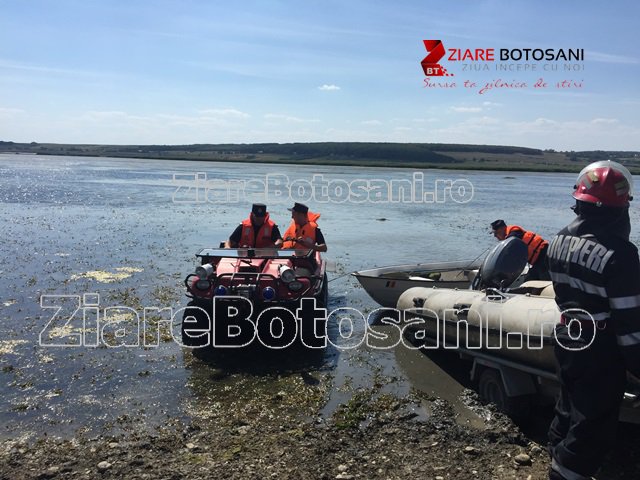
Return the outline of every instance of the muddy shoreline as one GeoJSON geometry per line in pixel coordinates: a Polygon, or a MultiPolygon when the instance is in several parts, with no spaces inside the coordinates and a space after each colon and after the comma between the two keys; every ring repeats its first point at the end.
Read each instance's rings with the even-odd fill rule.
{"type": "MultiPolygon", "coordinates": [[[[189,387],[196,393],[186,408],[188,418],[167,417],[162,424],[146,430],[132,419],[122,420],[117,433],[87,434],[79,432],[63,439],[44,434],[22,439],[18,436],[3,440],[0,446],[0,479],[78,478],[194,479],[207,477],[237,479],[253,478],[368,479],[430,478],[435,479],[545,479],[549,465],[543,432],[549,411],[538,414],[522,429],[490,406],[481,406],[474,391],[463,389],[464,404],[484,421],[481,427],[468,425],[450,402],[412,388],[405,394],[398,394],[398,377],[376,368],[374,381],[364,386],[355,379],[345,381],[336,377],[334,370],[301,363],[304,358],[297,352],[277,358],[278,368],[258,356],[253,363],[236,355],[215,356],[187,354],[187,368],[196,368],[200,378],[191,378],[189,387]],[[335,391],[340,391],[339,401],[335,400],[335,391]]],[[[618,443],[598,479],[638,478],[640,472],[640,449],[637,426],[622,424],[618,443]]],[[[361,352],[348,360],[355,363],[365,360],[361,352]]]]}
{"type": "Polygon", "coordinates": [[[3,478],[204,478],[315,478],[319,479],[388,478],[454,478],[458,479],[521,478],[542,478],[548,466],[547,455],[542,446],[530,441],[506,418],[495,412],[485,428],[479,430],[457,424],[450,405],[443,401],[432,401],[428,418],[423,414],[426,398],[415,392],[404,398],[382,392],[383,377],[378,385],[349,392],[349,401],[338,405],[331,417],[323,417],[321,411],[327,400],[332,377],[330,373],[294,373],[255,379],[240,379],[238,374],[227,375],[212,367],[210,381],[219,383],[221,388],[212,390],[191,412],[193,420],[187,423],[172,418],[154,432],[136,432],[135,428],[120,435],[100,435],[91,439],[81,435],[65,440],[41,437],[25,442],[6,440],[0,449],[0,469],[3,478]],[[253,389],[247,384],[254,381],[270,383],[273,389],[253,389]]]}

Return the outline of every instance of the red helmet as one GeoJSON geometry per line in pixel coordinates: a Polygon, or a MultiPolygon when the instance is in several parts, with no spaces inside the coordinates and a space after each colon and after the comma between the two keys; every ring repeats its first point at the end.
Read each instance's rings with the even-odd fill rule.
{"type": "Polygon", "coordinates": [[[632,199],[633,179],[628,169],[619,163],[608,160],[595,162],[590,164],[579,173],[574,190],[573,197],[578,200],[595,204],[599,206],[624,207],[628,207],[629,203],[632,199]]]}

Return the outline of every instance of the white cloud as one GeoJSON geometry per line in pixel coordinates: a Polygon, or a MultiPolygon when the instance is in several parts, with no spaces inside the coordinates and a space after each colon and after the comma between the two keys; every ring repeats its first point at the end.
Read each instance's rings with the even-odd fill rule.
{"type": "Polygon", "coordinates": [[[17,62],[10,60],[0,59],[0,68],[23,71],[50,74],[70,75],[75,77],[82,76],[88,76],[95,77],[109,75],[114,75],[108,72],[103,72],[87,70],[71,69],[55,67],[33,64],[17,62]]]}
{"type": "Polygon", "coordinates": [[[481,112],[483,108],[479,107],[465,107],[459,106],[461,107],[450,107],[450,110],[460,113],[474,113],[481,112]]]}
{"type": "Polygon", "coordinates": [[[337,91],[341,89],[339,86],[332,84],[323,84],[323,85],[318,87],[319,90],[324,91],[337,91]]]}
{"type": "Polygon", "coordinates": [[[208,129],[212,127],[227,128],[239,127],[249,115],[234,109],[225,109],[221,110],[214,109],[200,111],[192,115],[183,115],[160,113],[149,115],[140,115],[132,114],[122,111],[89,111],[78,117],[86,124],[90,123],[106,130],[114,130],[116,126],[125,127],[145,134],[152,130],[160,131],[166,128],[170,129],[175,127],[198,128],[208,129]]]}
{"type": "Polygon", "coordinates": [[[598,62],[608,63],[623,64],[636,64],[640,63],[640,61],[636,58],[624,56],[605,53],[593,51],[585,51],[585,60],[592,60],[598,62]]]}
{"type": "Polygon", "coordinates": [[[503,134],[512,139],[511,144],[526,146],[536,146],[540,148],[551,148],[565,150],[590,150],[594,149],[611,150],[638,150],[638,145],[637,139],[640,134],[640,128],[632,125],[620,125],[616,119],[594,119],[599,121],[588,120],[582,121],[571,120],[565,121],[558,121],[545,118],[538,118],[532,121],[524,122],[504,122],[503,134]]]}
{"type": "Polygon", "coordinates": [[[223,109],[205,109],[198,112],[202,114],[208,116],[220,117],[242,119],[251,117],[246,113],[233,108],[225,108],[223,109]]]}
{"type": "Polygon", "coordinates": [[[498,118],[486,116],[481,117],[474,117],[469,119],[464,123],[471,125],[488,126],[497,125],[502,122],[498,118]]]}
{"type": "Polygon", "coordinates": [[[17,108],[8,108],[0,107],[0,116],[5,117],[9,117],[20,114],[25,113],[24,110],[17,108]]]}
{"type": "Polygon", "coordinates": [[[264,115],[264,119],[270,120],[281,121],[293,123],[315,123],[320,121],[317,119],[305,119],[298,117],[281,114],[268,113],[264,115]]]}
{"type": "Polygon", "coordinates": [[[5,106],[0,108],[0,122],[5,140],[72,143],[159,144],[337,141],[411,142],[461,143],[508,145],[565,150],[639,150],[640,125],[617,116],[612,112],[610,117],[597,117],[593,115],[579,121],[532,115],[524,120],[516,121],[509,116],[476,114],[472,113],[434,117],[425,115],[424,122],[416,122],[413,117],[399,118],[375,117],[343,124],[319,120],[311,120],[276,112],[257,115],[247,119],[241,115],[215,115],[217,108],[207,114],[197,111],[178,114],[170,112],[152,114],[117,110],[89,111],[75,115],[35,115],[29,110],[24,112],[5,106]]]}
{"type": "Polygon", "coordinates": [[[111,118],[122,117],[126,117],[129,115],[125,112],[121,111],[90,111],[86,114],[89,118],[98,120],[99,119],[111,118]]]}
{"type": "Polygon", "coordinates": [[[557,125],[558,122],[555,121],[550,119],[540,117],[542,118],[540,118],[535,119],[532,123],[533,125],[538,126],[544,127],[545,126],[552,126],[557,125]]]}
{"type": "Polygon", "coordinates": [[[618,123],[618,120],[613,118],[596,118],[592,120],[591,121],[592,124],[613,124],[618,123]]]}
{"type": "Polygon", "coordinates": [[[435,122],[439,122],[443,119],[434,117],[428,118],[406,118],[396,117],[388,119],[388,123],[395,124],[400,124],[404,125],[408,123],[414,123],[435,122]]]}

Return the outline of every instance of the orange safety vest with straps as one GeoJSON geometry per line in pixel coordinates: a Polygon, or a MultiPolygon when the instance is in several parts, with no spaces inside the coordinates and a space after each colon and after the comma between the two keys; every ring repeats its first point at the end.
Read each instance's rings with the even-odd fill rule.
{"type": "MultiPolygon", "coordinates": [[[[287,229],[283,237],[285,239],[291,238],[296,239],[301,237],[306,240],[312,242],[315,246],[316,240],[316,229],[318,226],[316,222],[320,215],[320,214],[309,211],[307,215],[308,222],[302,226],[298,226],[293,220],[287,229]]],[[[303,249],[310,248],[295,240],[285,240],[282,245],[283,250],[293,248],[303,249]]]]}
{"type": "Polygon", "coordinates": [[[541,250],[549,243],[539,235],[533,232],[524,230],[522,227],[515,225],[509,225],[506,229],[506,235],[508,238],[510,234],[516,232],[522,232],[522,241],[527,245],[528,251],[528,264],[534,265],[538,258],[541,250]]]}
{"type": "Polygon", "coordinates": [[[269,217],[269,214],[267,213],[263,224],[260,228],[258,232],[257,238],[255,238],[254,227],[250,217],[242,221],[242,232],[239,244],[241,247],[245,245],[257,248],[274,247],[274,243],[271,238],[272,231],[275,224],[269,217]]]}

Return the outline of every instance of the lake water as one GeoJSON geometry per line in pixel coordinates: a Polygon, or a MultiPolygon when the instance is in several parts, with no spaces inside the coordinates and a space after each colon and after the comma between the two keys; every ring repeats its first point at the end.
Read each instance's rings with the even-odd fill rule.
{"type": "MultiPolygon", "coordinates": [[[[199,392],[194,383],[208,381],[206,364],[199,363],[172,341],[160,341],[158,348],[64,348],[38,345],[39,337],[55,310],[41,306],[42,296],[70,296],[97,301],[101,308],[113,305],[180,308],[185,305],[183,278],[195,268],[197,250],[224,241],[249,211],[252,201],[267,201],[271,216],[284,231],[291,220],[288,210],[294,200],[302,200],[322,215],[319,222],[329,247],[325,257],[335,262],[338,270],[330,275],[330,309],[348,305],[369,312],[377,306],[346,272],[390,264],[474,259],[496,243],[488,229],[489,222],[501,217],[549,238],[571,220],[573,174],[555,174],[281,165],[17,155],[0,155],[0,352],[0,420],[4,437],[47,432],[56,435],[118,429],[122,424],[153,428],[169,419],[188,419],[199,392]],[[402,184],[406,201],[390,201],[388,186],[394,196],[402,184]],[[427,201],[409,201],[409,185],[419,185],[412,193],[427,201]],[[350,183],[352,199],[345,198],[350,183]],[[292,195],[283,186],[293,186],[292,195]]],[[[368,383],[371,371],[354,360],[360,353],[337,354],[334,350],[308,369],[332,373],[334,387],[327,405],[341,401],[340,386],[346,381],[368,383]]],[[[410,367],[398,365],[391,352],[381,352],[367,358],[404,379],[393,388],[411,389],[410,367]]],[[[637,208],[632,209],[632,242],[640,241],[640,215],[637,208]]],[[[67,338],[75,326],[56,329],[54,339],[67,338]]]]}

